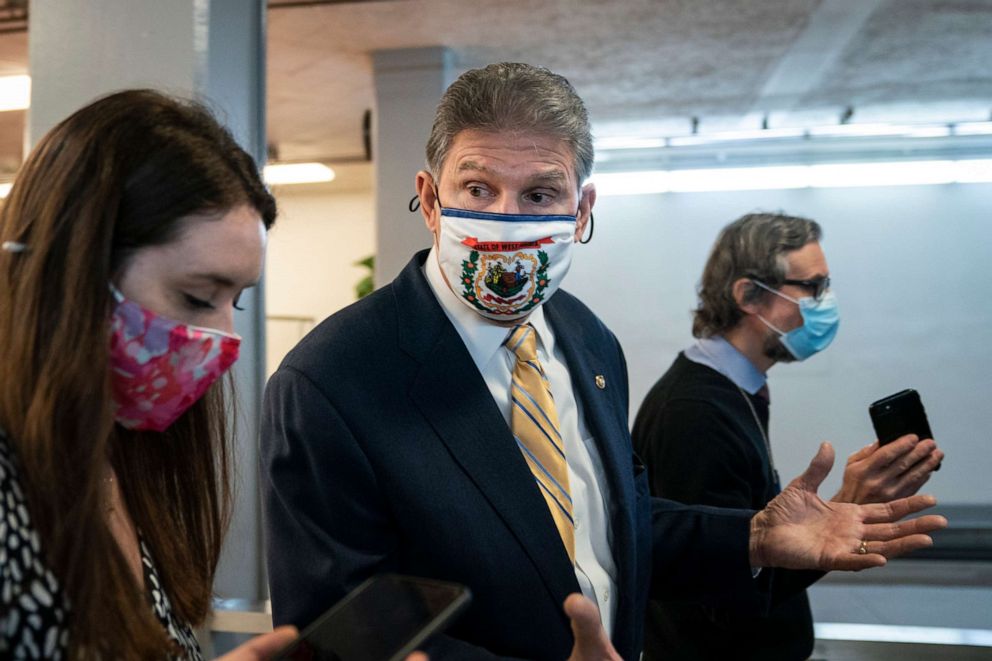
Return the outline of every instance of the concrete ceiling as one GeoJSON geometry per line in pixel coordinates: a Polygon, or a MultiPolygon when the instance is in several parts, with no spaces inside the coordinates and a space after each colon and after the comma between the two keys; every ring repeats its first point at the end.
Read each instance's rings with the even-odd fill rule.
{"type": "MultiPolygon", "coordinates": [[[[512,60],[544,65],[568,77],[588,104],[597,137],[638,134],[675,135],[690,133],[693,116],[701,132],[759,127],[764,117],[771,127],[834,123],[850,107],[855,111],[850,121],[909,120],[961,121],[990,119],[992,102],[992,0],[490,0],[392,0],[367,2],[297,3],[277,8],[274,0],[268,15],[268,134],[281,160],[318,159],[343,162],[363,159],[362,117],[374,105],[371,53],[381,49],[445,46],[451,49],[459,71],[493,61],[512,60]]],[[[0,114],[0,169],[9,171],[20,157],[24,116],[16,112],[0,114]]],[[[26,33],[0,34],[0,73],[25,71],[27,55],[26,33]]]]}
{"type": "Polygon", "coordinates": [[[374,106],[370,52],[380,49],[445,46],[453,51],[458,70],[496,61],[515,60],[544,65],[568,77],[588,104],[597,137],[638,133],[676,135],[689,133],[694,116],[701,132],[759,127],[764,116],[772,127],[834,124],[847,108],[855,109],[850,121],[911,120],[961,121],[990,119],[992,101],[992,0],[540,0],[392,0],[275,8],[269,11],[269,137],[282,159],[360,157],[363,153],[361,114],[374,106]]]}

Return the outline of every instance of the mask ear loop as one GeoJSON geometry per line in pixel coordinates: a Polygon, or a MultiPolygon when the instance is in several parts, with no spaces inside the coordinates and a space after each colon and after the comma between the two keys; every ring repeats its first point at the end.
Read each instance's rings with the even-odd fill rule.
{"type": "Polygon", "coordinates": [[[439,193],[436,187],[432,186],[433,191],[435,196],[435,204],[439,212],[443,211],[443,205],[441,205],[440,200],[439,193]]]}
{"type": "MultiPolygon", "coordinates": [[[[419,195],[414,195],[411,199],[408,204],[408,210],[412,213],[417,211],[420,207],[419,195]]],[[[435,195],[435,199],[438,203],[439,207],[440,206],[438,193],[435,187],[434,191],[435,195]]]]}
{"type": "Polygon", "coordinates": [[[799,305],[799,300],[780,291],[773,288],[754,278],[751,278],[752,282],[769,292],[793,303],[799,305]]]}
{"type": "Polygon", "coordinates": [[[592,212],[590,212],[589,233],[584,239],[580,239],[579,244],[588,244],[591,240],[593,236],[594,232],[594,216],[592,212]]]}
{"type": "MultiPolygon", "coordinates": [[[[768,286],[753,276],[745,276],[751,281],[752,285],[764,290],[775,295],[784,296],[779,292],[768,286]]],[[[769,329],[776,333],[780,338],[784,337],[786,333],[772,324],[759,313],[754,313],[757,318],[769,329]]]]}

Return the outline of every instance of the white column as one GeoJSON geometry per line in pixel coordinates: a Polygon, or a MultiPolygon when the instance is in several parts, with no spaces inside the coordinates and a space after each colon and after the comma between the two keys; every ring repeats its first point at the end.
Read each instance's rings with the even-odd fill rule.
{"type": "Polygon", "coordinates": [[[375,101],[373,138],[376,215],[376,256],[375,283],[377,287],[389,283],[402,269],[416,250],[431,246],[431,237],[419,212],[415,214],[408,212],[408,203],[415,192],[414,181],[417,171],[425,168],[425,149],[437,104],[443,92],[454,79],[451,50],[441,47],[389,50],[372,53],[375,84],[375,101]]]}
{"type": "MultiPolygon", "coordinates": [[[[265,160],[265,77],[264,0],[70,0],[32,0],[30,9],[29,48],[32,95],[27,140],[31,145],[59,121],[98,96],[125,88],[149,87],[206,102],[258,163],[265,160]]],[[[264,381],[264,299],[261,285],[241,296],[247,310],[236,314],[236,330],[244,339],[241,356],[234,370],[240,400],[236,454],[237,490],[236,510],[214,588],[219,596],[257,600],[266,595],[262,558],[257,477],[257,417],[264,381]]]]}

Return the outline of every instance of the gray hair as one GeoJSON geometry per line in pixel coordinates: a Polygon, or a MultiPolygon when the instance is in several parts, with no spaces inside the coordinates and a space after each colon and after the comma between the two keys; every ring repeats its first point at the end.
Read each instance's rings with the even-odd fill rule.
{"type": "Polygon", "coordinates": [[[545,68],[519,63],[497,63],[465,72],[445,91],[437,108],[426,150],[428,168],[437,178],[456,134],[467,129],[493,132],[506,131],[524,131],[550,135],[564,140],[572,150],[575,172],[580,185],[591,175],[594,157],[588,114],[583,102],[567,79],[545,68]]]}
{"type": "MultiPolygon", "coordinates": [[[[776,213],[752,213],[737,219],[722,230],[708,258],[698,290],[699,305],[694,312],[693,333],[694,337],[709,337],[732,329],[743,316],[733,295],[733,284],[740,278],[756,279],[773,288],[781,286],[786,276],[787,265],[786,254],[820,240],[822,233],[820,225],[813,220],[776,213]]],[[[748,303],[759,300],[770,293],[754,285],[746,294],[744,301],[748,303]]]]}

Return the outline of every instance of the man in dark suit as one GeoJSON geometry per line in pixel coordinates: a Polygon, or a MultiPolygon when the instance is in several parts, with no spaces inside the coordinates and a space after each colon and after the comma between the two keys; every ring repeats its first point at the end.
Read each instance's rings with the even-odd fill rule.
{"type": "MultiPolygon", "coordinates": [[[[781,491],[768,433],[770,398],[765,375],[775,363],[803,360],[826,348],[836,333],[840,318],[830,285],[829,269],[820,244],[821,226],[812,220],[776,213],[751,213],[722,229],[703,271],[693,329],[698,341],[681,353],[648,394],[638,412],[632,432],[635,450],[646,463],[652,495],[711,506],[761,509],[781,491]]],[[[809,658],[814,644],[812,617],[805,590],[822,573],[777,571],[770,610],[715,609],[698,604],[650,602],[645,638],[645,658],[698,660],[732,658],[766,661],[789,661],[809,658]]],[[[932,439],[902,438],[881,448],[876,442],[853,454],[846,464],[842,489],[833,500],[860,503],[882,502],[917,492],[944,456],[932,439]]]]}
{"type": "Polygon", "coordinates": [[[567,656],[638,658],[648,592],[673,598],[753,607],[765,601],[771,570],[754,577],[753,568],[775,566],[861,568],[881,564],[890,556],[930,543],[924,533],[944,524],[940,517],[923,517],[891,526],[883,524],[932,504],[926,496],[872,508],[826,508],[814,493],[833,459],[827,446],[773,509],[755,512],[683,506],[648,498],[646,477],[630,446],[626,365],[616,338],[579,300],[557,288],[567,271],[572,248],[589,223],[596,189],[586,182],[592,167],[592,144],[585,107],[566,80],[546,70],[520,64],[498,64],[465,73],[441,99],[427,149],[429,169],[416,175],[418,198],[435,246],[416,255],[392,283],[323,322],[289,354],[267,387],[261,444],[268,563],[274,622],[305,625],[366,578],[380,572],[398,572],[456,581],[471,587],[474,604],[430,649],[432,657],[561,659],[567,656]]]}

